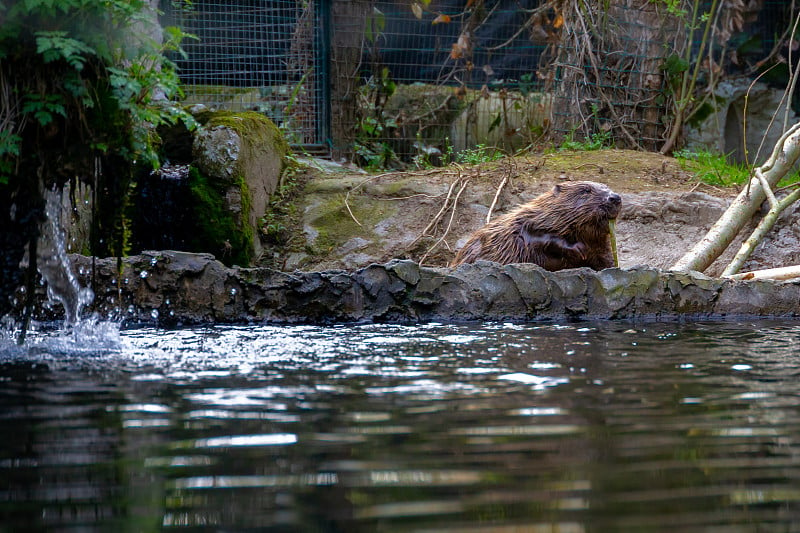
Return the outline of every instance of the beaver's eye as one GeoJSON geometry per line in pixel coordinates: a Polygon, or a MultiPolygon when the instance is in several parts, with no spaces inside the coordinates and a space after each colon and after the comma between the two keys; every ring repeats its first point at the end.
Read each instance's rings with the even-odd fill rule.
{"type": "Polygon", "coordinates": [[[591,192],[591,187],[587,186],[582,186],[580,190],[581,193],[583,194],[587,194],[591,192]]]}

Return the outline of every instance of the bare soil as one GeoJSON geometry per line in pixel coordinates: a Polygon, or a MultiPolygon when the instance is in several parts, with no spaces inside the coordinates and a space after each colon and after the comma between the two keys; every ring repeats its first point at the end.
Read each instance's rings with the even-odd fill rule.
{"type": "MultiPolygon", "coordinates": [[[[353,269],[397,258],[412,259],[431,266],[446,266],[469,234],[486,222],[487,216],[496,216],[540,194],[560,181],[585,180],[603,182],[623,196],[623,209],[616,225],[621,267],[644,265],[667,269],[704,235],[739,191],[733,188],[719,188],[700,183],[692,174],[683,170],[675,159],[652,153],[618,150],[525,155],[477,165],[458,165],[426,170],[367,174],[353,168],[313,160],[297,178],[302,184],[287,211],[294,214],[282,220],[286,227],[282,243],[267,246],[259,264],[287,270],[353,269]]],[[[747,270],[800,263],[800,234],[796,229],[798,215],[791,209],[745,266],[747,270]]],[[[716,276],[739,247],[736,241],[721,259],[705,272],[716,276]]]]}

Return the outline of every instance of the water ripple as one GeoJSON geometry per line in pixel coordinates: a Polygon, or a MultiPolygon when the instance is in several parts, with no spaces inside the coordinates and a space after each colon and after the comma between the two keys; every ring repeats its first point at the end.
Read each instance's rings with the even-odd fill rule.
{"type": "Polygon", "coordinates": [[[799,516],[800,398],[796,387],[800,368],[800,321],[729,322],[637,323],[359,325],[334,327],[214,326],[178,330],[109,328],[106,333],[62,332],[40,326],[21,348],[10,338],[0,340],[0,516],[7,530],[106,530],[138,524],[198,530],[479,532],[554,531],[794,531],[799,516]]]}

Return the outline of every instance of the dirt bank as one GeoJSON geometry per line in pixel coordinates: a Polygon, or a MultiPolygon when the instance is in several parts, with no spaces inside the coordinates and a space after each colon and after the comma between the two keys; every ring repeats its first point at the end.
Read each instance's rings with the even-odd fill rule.
{"type": "MultiPolygon", "coordinates": [[[[605,183],[623,196],[623,208],[617,227],[621,267],[644,265],[666,269],[705,234],[738,191],[732,188],[717,188],[699,183],[693,175],[682,170],[675,159],[656,154],[617,150],[559,153],[525,156],[476,165],[461,165],[425,170],[367,175],[355,169],[309,160],[307,169],[296,178],[301,182],[285,223],[283,242],[269,246],[257,264],[288,271],[307,270],[353,269],[394,259],[409,259],[431,266],[445,266],[469,233],[484,223],[489,213],[494,217],[528,200],[563,180],[591,180],[605,183]]],[[[755,269],[800,263],[800,236],[796,210],[790,210],[744,268],[755,269]]],[[[724,256],[705,273],[715,276],[738,248],[735,242],[724,256]]]]}

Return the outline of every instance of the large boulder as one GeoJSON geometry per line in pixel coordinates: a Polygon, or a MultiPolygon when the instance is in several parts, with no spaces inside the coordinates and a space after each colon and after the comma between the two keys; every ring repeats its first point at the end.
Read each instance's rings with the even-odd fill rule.
{"type": "Polygon", "coordinates": [[[261,253],[258,226],[267,209],[271,195],[277,188],[289,148],[279,129],[264,115],[252,111],[240,112],[218,111],[198,114],[201,125],[195,133],[192,146],[193,166],[197,172],[190,176],[193,194],[198,202],[206,202],[211,210],[199,223],[207,221],[210,234],[205,236],[209,246],[205,251],[213,253],[226,263],[236,262],[245,266],[261,253]],[[220,212],[230,215],[234,227],[224,230],[235,234],[225,235],[213,230],[221,226],[213,203],[219,203],[220,212]]]}

